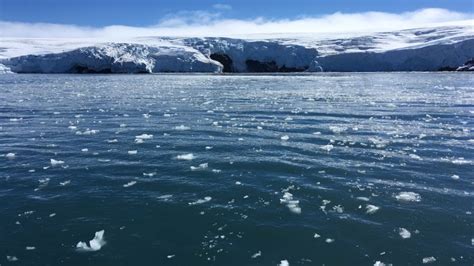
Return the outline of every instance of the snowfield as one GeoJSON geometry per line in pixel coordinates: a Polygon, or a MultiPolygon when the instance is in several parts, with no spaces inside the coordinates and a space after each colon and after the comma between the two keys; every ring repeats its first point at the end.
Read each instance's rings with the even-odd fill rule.
{"type": "Polygon", "coordinates": [[[73,39],[30,39],[0,38],[0,73],[149,73],[172,72],[238,73],[249,72],[301,72],[338,71],[411,71],[472,70],[472,60],[474,56],[474,38],[473,21],[455,26],[441,26],[381,33],[321,36],[316,34],[243,36],[239,38],[187,38],[165,37],[139,37],[123,40],[73,39]]]}

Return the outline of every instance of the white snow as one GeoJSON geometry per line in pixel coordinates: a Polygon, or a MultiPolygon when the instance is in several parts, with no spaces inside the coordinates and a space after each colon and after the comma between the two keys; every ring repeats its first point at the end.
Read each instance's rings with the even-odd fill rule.
{"type": "Polygon", "coordinates": [[[104,239],[104,230],[102,230],[96,232],[94,237],[93,239],[89,241],[89,245],[88,246],[86,242],[78,242],[76,246],[76,249],[79,251],[97,251],[101,249],[106,243],[104,239]]]}
{"type": "Polygon", "coordinates": [[[112,40],[85,38],[80,39],[50,38],[0,38],[0,73],[19,72],[61,73],[68,72],[142,73],[161,72],[222,72],[224,67],[221,63],[211,58],[211,54],[226,55],[232,59],[232,70],[236,72],[254,72],[248,61],[266,64],[272,62],[276,68],[287,68],[302,71],[334,71],[435,70],[445,66],[460,67],[469,60],[473,53],[473,41],[472,20],[446,25],[438,25],[429,27],[377,33],[338,33],[322,35],[318,34],[261,34],[257,36],[241,36],[241,39],[221,38],[195,38],[161,37],[156,36],[119,38],[112,40]]]}
{"type": "Polygon", "coordinates": [[[278,265],[281,266],[289,266],[290,265],[288,261],[289,260],[281,260],[280,264],[278,265]]]}

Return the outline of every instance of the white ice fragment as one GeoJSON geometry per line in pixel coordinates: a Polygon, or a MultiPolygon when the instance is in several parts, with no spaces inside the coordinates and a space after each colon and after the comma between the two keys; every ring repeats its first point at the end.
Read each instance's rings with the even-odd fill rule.
{"type": "Polygon", "coordinates": [[[421,197],[418,193],[412,192],[400,192],[399,194],[395,196],[396,199],[400,201],[409,202],[417,202],[421,201],[421,197]]]}
{"type": "Polygon", "coordinates": [[[453,175],[450,177],[454,180],[458,180],[460,178],[459,175],[453,175]]]}
{"type": "Polygon", "coordinates": [[[299,201],[293,199],[293,194],[292,194],[289,192],[284,192],[284,194],[282,198],[280,199],[280,203],[285,204],[287,204],[286,205],[290,211],[296,214],[301,214],[301,209],[299,205],[299,201]]]}
{"type": "Polygon", "coordinates": [[[212,200],[212,197],[208,196],[204,197],[203,199],[199,199],[193,202],[189,202],[188,205],[195,205],[202,204],[208,202],[212,200]]]}
{"type": "Polygon", "coordinates": [[[329,244],[330,243],[332,243],[336,240],[329,238],[328,238],[324,241],[329,244]]]}
{"type": "Polygon", "coordinates": [[[436,261],[436,258],[432,256],[430,257],[426,257],[422,259],[422,263],[425,264],[432,263],[436,261]]]}
{"type": "Polygon", "coordinates": [[[347,130],[349,128],[345,127],[335,126],[330,126],[329,128],[333,133],[338,134],[339,134],[347,130]]]}
{"type": "Polygon", "coordinates": [[[190,127],[182,125],[178,126],[177,126],[173,129],[181,131],[190,130],[190,127]]]}
{"type": "Polygon", "coordinates": [[[330,152],[334,147],[333,145],[329,144],[327,145],[322,146],[319,148],[328,152],[330,152]]]}
{"type": "Polygon", "coordinates": [[[131,150],[127,152],[129,153],[127,154],[131,155],[135,155],[139,152],[136,150],[131,150]]]}
{"type": "Polygon", "coordinates": [[[419,156],[415,154],[409,154],[409,157],[413,159],[420,160],[421,160],[423,159],[419,156]]]}
{"type": "Polygon", "coordinates": [[[236,181],[235,184],[237,185],[241,185],[243,184],[239,181],[236,181]]]}
{"type": "Polygon", "coordinates": [[[32,251],[30,250],[34,250],[37,248],[33,246],[27,246],[26,245],[25,250],[32,251]]]}
{"type": "Polygon", "coordinates": [[[135,136],[136,139],[146,140],[154,138],[153,137],[153,135],[151,134],[143,134],[135,136]]]}
{"type": "Polygon", "coordinates": [[[280,139],[283,141],[288,141],[289,140],[289,136],[288,135],[284,135],[283,137],[282,135],[280,139]]]}
{"type": "Polygon", "coordinates": [[[4,156],[8,159],[14,159],[15,157],[15,153],[8,153],[4,156]]]}
{"type": "Polygon", "coordinates": [[[374,266],[386,266],[386,264],[380,261],[376,261],[374,264],[374,266]]]}
{"type": "Polygon", "coordinates": [[[61,182],[60,183],[61,186],[65,186],[71,183],[71,181],[69,180],[65,180],[67,181],[61,182]]]}
{"type": "Polygon", "coordinates": [[[50,159],[50,163],[52,166],[56,166],[64,164],[64,161],[52,159],[50,159]]]}
{"type": "Polygon", "coordinates": [[[174,255],[176,254],[170,254],[172,255],[167,255],[167,258],[170,259],[176,256],[174,255]]]}
{"type": "Polygon", "coordinates": [[[373,205],[369,204],[367,205],[366,206],[366,213],[368,214],[372,214],[376,212],[380,209],[380,207],[373,205]]]}
{"type": "Polygon", "coordinates": [[[288,260],[281,260],[280,264],[277,266],[289,266],[289,264],[288,260]]]}
{"type": "Polygon", "coordinates": [[[250,257],[254,259],[261,256],[262,252],[260,251],[257,252],[250,257]]]}
{"type": "Polygon", "coordinates": [[[76,246],[76,249],[79,251],[97,251],[101,249],[106,243],[104,239],[104,230],[102,230],[97,232],[96,232],[94,237],[93,239],[89,241],[89,245],[88,246],[86,242],[78,242],[76,246]]]}
{"type": "Polygon", "coordinates": [[[192,160],[196,157],[191,153],[186,154],[178,155],[176,158],[179,160],[192,160]]]}
{"type": "Polygon", "coordinates": [[[130,187],[136,184],[138,182],[136,181],[131,181],[127,183],[122,186],[126,188],[129,187],[130,187]]]}
{"type": "Polygon", "coordinates": [[[357,197],[356,199],[363,201],[368,201],[371,200],[367,197],[357,197]]]}
{"type": "Polygon", "coordinates": [[[6,255],[7,261],[12,262],[20,260],[15,256],[11,256],[7,255],[7,257],[6,255]]]}
{"type": "Polygon", "coordinates": [[[149,114],[143,114],[143,117],[146,119],[150,118],[152,116],[149,114]]]}
{"type": "Polygon", "coordinates": [[[320,238],[321,236],[317,233],[315,233],[313,237],[316,238],[320,238]]]}
{"type": "Polygon", "coordinates": [[[88,149],[86,148],[81,149],[82,152],[88,152],[88,149]]]}
{"type": "Polygon", "coordinates": [[[402,237],[400,238],[407,239],[411,237],[411,234],[407,229],[403,228],[399,228],[399,235],[402,237]]]}
{"type": "Polygon", "coordinates": [[[194,166],[190,166],[190,169],[194,171],[199,170],[203,170],[208,168],[208,163],[203,163],[196,167],[194,166]]]}

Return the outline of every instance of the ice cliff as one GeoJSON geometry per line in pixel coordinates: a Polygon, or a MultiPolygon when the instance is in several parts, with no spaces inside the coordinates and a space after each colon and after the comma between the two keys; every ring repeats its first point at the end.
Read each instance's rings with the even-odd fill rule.
{"type": "Polygon", "coordinates": [[[292,36],[250,36],[239,38],[195,38],[143,37],[117,41],[33,39],[16,39],[2,38],[0,44],[0,73],[149,73],[172,72],[240,73],[247,72],[293,72],[342,71],[425,71],[452,70],[473,70],[469,62],[474,57],[474,34],[471,26],[448,26],[442,27],[407,30],[366,35],[340,36],[315,36],[308,34],[292,36]]]}

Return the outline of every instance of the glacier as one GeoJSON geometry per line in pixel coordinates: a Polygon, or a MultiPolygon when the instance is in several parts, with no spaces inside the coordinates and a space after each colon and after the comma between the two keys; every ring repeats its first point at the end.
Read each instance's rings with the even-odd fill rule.
{"type": "Polygon", "coordinates": [[[327,35],[307,34],[243,36],[236,38],[210,37],[205,38],[187,37],[137,37],[120,40],[78,39],[0,38],[0,73],[161,73],[166,72],[219,73],[303,72],[315,72],[326,71],[330,72],[407,71],[440,71],[444,70],[473,71],[474,41],[473,21],[459,25],[440,26],[380,33],[340,34],[327,35]]]}

